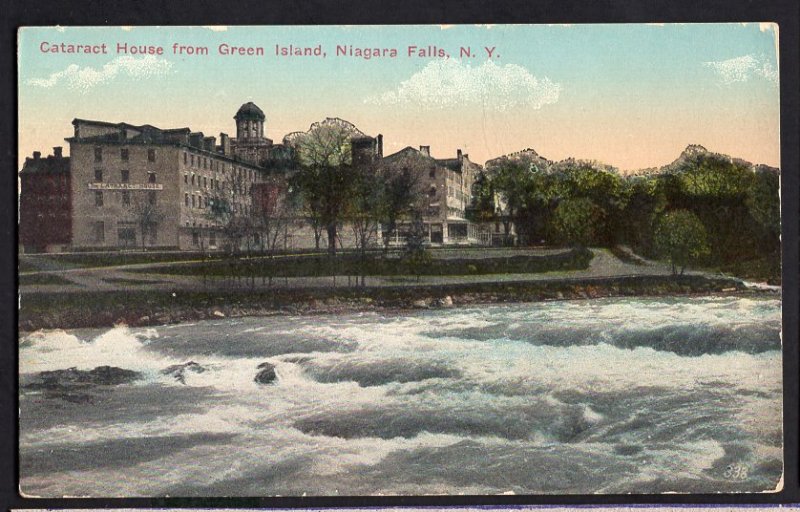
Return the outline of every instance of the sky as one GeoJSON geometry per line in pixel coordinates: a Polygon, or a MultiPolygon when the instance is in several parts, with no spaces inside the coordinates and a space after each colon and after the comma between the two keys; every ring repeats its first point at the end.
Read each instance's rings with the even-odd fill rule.
{"type": "Polygon", "coordinates": [[[160,128],[188,127],[217,137],[221,131],[235,137],[234,114],[242,103],[253,101],[266,113],[266,136],[279,143],[287,133],[307,130],[311,123],[330,117],[344,118],[369,135],[384,135],[384,155],[411,146],[430,145],[433,157],[454,157],[459,148],[477,163],[529,147],[553,161],[569,157],[596,160],[627,170],[664,165],[674,160],[689,143],[758,163],[780,166],[777,26],[769,23],[725,24],[488,25],[229,27],[27,27],[18,32],[19,162],[34,151],[49,154],[71,136],[73,118],[155,125],[160,128]],[[396,57],[336,55],[338,47],[397,50],[396,57]],[[318,48],[325,56],[277,56],[275,46],[318,48]],[[106,53],[60,53],[61,45],[106,45],[106,53]],[[263,49],[264,55],[223,55],[218,48],[222,45],[263,49]],[[163,54],[147,55],[118,52],[117,45],[161,47],[163,54]],[[175,46],[209,49],[207,55],[176,53],[175,46]],[[432,46],[432,55],[418,55],[432,46]]]}

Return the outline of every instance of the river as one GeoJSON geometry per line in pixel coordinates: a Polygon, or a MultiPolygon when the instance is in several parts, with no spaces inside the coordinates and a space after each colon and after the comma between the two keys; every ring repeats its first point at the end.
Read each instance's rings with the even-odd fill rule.
{"type": "Polygon", "coordinates": [[[409,312],[388,316],[377,313],[230,318],[155,327],[40,331],[20,336],[20,490],[32,496],[216,496],[570,493],[753,492],[775,489],[782,474],[781,300],[771,297],[622,298],[491,305],[409,312]],[[254,381],[262,362],[274,367],[276,378],[267,385],[254,381]],[[108,378],[87,371],[104,366],[130,370],[108,378]]]}

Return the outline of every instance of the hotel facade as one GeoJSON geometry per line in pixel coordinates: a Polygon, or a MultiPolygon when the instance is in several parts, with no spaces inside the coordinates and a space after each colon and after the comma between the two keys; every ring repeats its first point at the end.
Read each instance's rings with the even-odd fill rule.
{"type": "MultiPolygon", "coordinates": [[[[73,120],[74,136],[67,138],[70,156],[64,158],[56,147],[57,156],[28,158],[20,174],[22,181],[20,200],[21,250],[34,252],[58,250],[76,251],[146,249],[199,251],[223,249],[229,236],[226,214],[248,219],[262,206],[259,198],[274,197],[275,188],[284,190],[293,170],[291,139],[298,133],[289,134],[280,145],[264,136],[266,115],[254,103],[243,104],[235,114],[236,138],[220,132],[219,139],[186,128],[162,129],[152,126],[77,119],[73,120]],[[59,197],[58,212],[48,230],[40,227],[43,208],[52,197],[59,197]],[[47,175],[41,161],[50,161],[61,174],[47,187],[38,186],[47,175]]],[[[384,158],[382,136],[370,137],[345,121],[329,118],[321,123],[346,124],[354,133],[351,144],[354,152],[363,152],[383,165],[397,170],[410,167],[419,173],[425,226],[431,245],[489,244],[491,227],[475,225],[465,218],[475,178],[482,169],[459,150],[453,159],[432,158],[429,147],[407,148],[384,158]]],[[[283,249],[315,248],[316,241],[313,231],[301,214],[286,226],[283,249]]],[[[339,227],[339,246],[346,247],[354,245],[345,226],[339,227]]],[[[240,243],[258,248],[260,240],[257,230],[240,243]]],[[[396,233],[383,233],[401,244],[405,229],[401,223],[396,233]]],[[[328,246],[322,233],[320,247],[328,246]]],[[[374,242],[382,244],[380,232],[374,242]]]]}

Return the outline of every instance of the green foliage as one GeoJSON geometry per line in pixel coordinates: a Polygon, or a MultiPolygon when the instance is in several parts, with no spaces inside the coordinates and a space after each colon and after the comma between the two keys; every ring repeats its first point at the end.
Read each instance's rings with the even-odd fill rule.
{"type": "Polygon", "coordinates": [[[553,221],[561,242],[572,245],[584,247],[592,243],[597,235],[596,227],[602,224],[606,215],[604,211],[591,200],[586,198],[568,199],[561,202],[555,209],[553,221]]]}
{"type": "Polygon", "coordinates": [[[697,261],[710,253],[707,241],[706,229],[696,215],[686,210],[674,210],[663,215],[656,224],[654,237],[656,251],[661,257],[670,261],[674,275],[679,268],[682,275],[686,267],[689,263],[697,261]]]}
{"type": "Polygon", "coordinates": [[[405,262],[412,272],[418,279],[423,270],[431,263],[432,258],[426,246],[427,240],[427,232],[423,223],[423,220],[420,214],[416,214],[412,220],[409,232],[406,238],[406,253],[404,257],[405,262]]]}
{"type": "MultiPolygon", "coordinates": [[[[759,268],[780,269],[780,237],[779,170],[758,166],[754,169],[749,163],[700,150],[686,152],[673,164],[661,172],[643,176],[622,176],[613,168],[597,163],[569,159],[561,162],[498,160],[487,171],[488,183],[478,183],[483,196],[476,194],[475,211],[488,211],[487,207],[477,208],[477,202],[488,196],[483,190],[495,191],[500,199],[501,220],[511,221],[522,244],[559,243],[586,244],[610,247],[623,243],[646,257],[657,256],[655,240],[656,221],[668,210],[686,210],[695,215],[705,230],[707,251],[701,262],[713,268],[741,268],[747,262],[755,262],[767,257],[772,263],[759,263],[759,268]]],[[[771,279],[779,279],[779,269],[771,279]]]]}
{"type": "Polygon", "coordinates": [[[748,191],[746,202],[748,209],[753,217],[765,230],[770,235],[776,239],[780,236],[780,204],[779,195],[780,179],[779,174],[770,170],[761,169],[755,173],[753,186],[748,191]]]}
{"type": "Polygon", "coordinates": [[[495,202],[495,185],[484,171],[476,176],[473,186],[472,194],[472,202],[469,206],[466,212],[467,219],[473,222],[491,222],[495,221],[498,215],[495,202]]]}

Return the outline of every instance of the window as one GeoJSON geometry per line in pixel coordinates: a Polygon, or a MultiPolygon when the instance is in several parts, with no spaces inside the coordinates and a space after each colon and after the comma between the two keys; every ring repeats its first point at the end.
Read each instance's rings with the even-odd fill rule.
{"type": "Polygon", "coordinates": [[[156,154],[155,149],[148,149],[148,161],[151,162],[155,162],[156,158],[156,154]]]}
{"type": "Polygon", "coordinates": [[[203,160],[203,168],[206,169],[207,169],[207,158],[204,157],[203,160]]]}
{"type": "Polygon", "coordinates": [[[129,159],[129,150],[126,148],[122,148],[120,151],[120,156],[122,161],[128,161],[129,159]]]}
{"type": "Polygon", "coordinates": [[[213,231],[212,230],[209,234],[209,246],[214,247],[216,246],[216,233],[213,231]]]}
{"type": "Polygon", "coordinates": [[[194,193],[191,197],[191,206],[194,208],[196,205],[196,201],[194,193]]]}
{"type": "Polygon", "coordinates": [[[185,151],[183,154],[183,157],[184,165],[187,165],[188,163],[188,155],[185,151]]]}
{"type": "Polygon", "coordinates": [[[433,179],[434,178],[436,177],[436,172],[435,168],[432,168],[429,173],[429,177],[433,179]]]}
{"type": "Polygon", "coordinates": [[[96,182],[102,182],[103,180],[103,172],[101,169],[97,169],[94,171],[95,181],[96,182]]]}
{"type": "Polygon", "coordinates": [[[437,196],[436,195],[437,190],[435,186],[434,186],[430,188],[429,193],[429,197],[433,198],[437,196]]]}
{"type": "Polygon", "coordinates": [[[195,176],[196,175],[192,174],[191,179],[191,183],[194,187],[195,183],[195,176]]]}
{"type": "Polygon", "coordinates": [[[156,192],[154,191],[148,191],[148,203],[151,205],[155,205],[156,203],[156,192]]]}
{"type": "Polygon", "coordinates": [[[128,183],[129,181],[129,170],[121,170],[120,172],[121,178],[121,182],[124,183],[128,183]]]}
{"type": "Polygon", "coordinates": [[[189,195],[187,192],[185,195],[185,206],[188,207],[190,203],[189,199],[189,195]]]}
{"type": "Polygon", "coordinates": [[[184,183],[187,184],[188,184],[188,174],[184,174],[184,183]]]}
{"type": "Polygon", "coordinates": [[[157,224],[153,223],[152,223],[147,226],[147,232],[149,236],[149,242],[151,245],[155,245],[157,241],[157,224]]]}
{"type": "Polygon", "coordinates": [[[104,242],[104,221],[93,222],[93,241],[97,243],[104,242]]]}
{"type": "Polygon", "coordinates": [[[130,206],[131,201],[130,198],[130,192],[128,191],[122,191],[121,194],[121,201],[123,206],[130,206]]]}
{"type": "Polygon", "coordinates": [[[205,177],[203,177],[203,186],[206,190],[208,187],[207,178],[205,177]]]}
{"type": "Polygon", "coordinates": [[[103,196],[103,192],[101,191],[95,191],[95,206],[100,207],[102,207],[104,203],[103,196]]]}
{"type": "Polygon", "coordinates": [[[102,147],[95,147],[94,150],[94,161],[97,162],[101,162],[102,160],[102,147]]]}
{"type": "Polygon", "coordinates": [[[197,231],[193,231],[192,234],[192,245],[195,246],[199,246],[199,232],[197,231]]]}
{"type": "Polygon", "coordinates": [[[148,172],[148,183],[156,183],[156,179],[157,177],[155,172],[148,172]]]}
{"type": "Polygon", "coordinates": [[[194,155],[190,155],[191,163],[192,168],[194,165],[194,155]]]}
{"type": "Polygon", "coordinates": [[[135,228],[131,227],[123,227],[118,229],[118,245],[125,247],[132,247],[136,245],[136,233],[135,228]]]}

